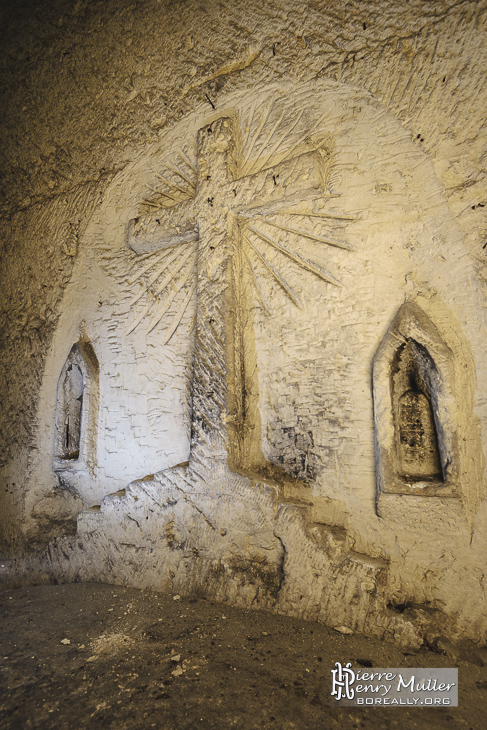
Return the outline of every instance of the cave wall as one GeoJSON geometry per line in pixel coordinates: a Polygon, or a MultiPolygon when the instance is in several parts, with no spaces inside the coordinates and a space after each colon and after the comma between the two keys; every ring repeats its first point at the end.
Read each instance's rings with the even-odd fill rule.
{"type": "MultiPolygon", "coordinates": [[[[2,104],[2,391],[1,540],[13,558],[12,579],[103,579],[166,590],[191,591],[246,605],[262,606],[380,635],[390,633],[413,643],[426,631],[483,639],[487,621],[483,581],[487,533],[485,446],[487,376],[485,324],[485,43],[485,3],[447,2],[294,3],[281,0],[270,5],[207,2],[22,3],[3,7],[2,104]],[[253,192],[261,223],[240,221],[229,237],[253,262],[253,270],[233,254],[216,260],[219,274],[207,273],[189,234],[185,261],[149,242],[151,212],[182,204],[203,186],[200,131],[224,118],[236,119],[235,180],[279,167],[284,194],[293,188],[285,166],[311,155],[321,174],[321,198],[292,201],[269,217],[264,187],[253,192]],[[426,349],[434,365],[419,380],[436,425],[441,474],[424,480],[405,479],[400,469],[391,380],[401,337],[426,349]],[[59,378],[72,346],[88,342],[99,362],[96,432],[87,459],[65,464],[58,458],[59,378]],[[214,333],[201,330],[206,295],[223,291],[214,333]],[[161,293],[175,294],[164,320],[161,293]],[[208,362],[200,356],[212,336],[217,339],[208,362]],[[260,249],[278,276],[255,258],[260,249]],[[31,553],[51,539],[47,553],[31,553]]],[[[218,225],[199,205],[198,230],[218,225]]]]}

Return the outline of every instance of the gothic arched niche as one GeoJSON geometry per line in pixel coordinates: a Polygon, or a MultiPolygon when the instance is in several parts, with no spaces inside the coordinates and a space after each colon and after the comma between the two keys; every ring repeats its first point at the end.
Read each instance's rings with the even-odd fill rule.
{"type": "Polygon", "coordinates": [[[93,464],[95,456],[96,437],[98,414],[98,376],[99,370],[97,357],[90,342],[86,340],[81,340],[72,346],[60,375],[58,383],[56,407],[56,434],[54,448],[54,460],[56,471],[83,468],[93,464]]]}
{"type": "Polygon", "coordinates": [[[376,354],[373,367],[374,412],[375,422],[377,487],[378,493],[412,494],[426,496],[460,496],[458,479],[459,475],[458,425],[455,421],[458,395],[455,354],[441,336],[438,329],[417,305],[409,302],[400,308],[376,354]]]}

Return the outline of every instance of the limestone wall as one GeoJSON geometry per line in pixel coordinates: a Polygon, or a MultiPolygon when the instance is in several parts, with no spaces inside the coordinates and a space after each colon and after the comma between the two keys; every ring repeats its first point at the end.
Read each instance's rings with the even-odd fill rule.
{"type": "Polygon", "coordinates": [[[3,11],[8,40],[1,67],[4,79],[2,235],[2,543],[17,559],[12,572],[18,582],[39,574],[58,579],[93,578],[209,595],[244,605],[263,606],[413,643],[446,635],[484,639],[487,620],[483,581],[487,539],[485,455],[486,404],[485,253],[485,3],[475,3],[294,3],[283,0],[266,6],[256,3],[53,3],[3,11]],[[85,382],[77,449],[70,454],[61,446],[70,428],[64,374],[74,345],[85,382]],[[435,466],[422,479],[409,477],[400,453],[413,452],[426,427],[435,441],[435,466]],[[398,377],[399,349],[405,342],[417,359],[398,377]],[[408,428],[401,425],[403,401],[411,413],[408,428]],[[54,539],[46,554],[30,552],[54,539]]]}

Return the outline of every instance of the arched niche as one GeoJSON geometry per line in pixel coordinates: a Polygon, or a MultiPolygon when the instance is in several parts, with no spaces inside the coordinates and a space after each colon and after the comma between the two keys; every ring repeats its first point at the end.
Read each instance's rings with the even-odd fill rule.
{"type": "Polygon", "coordinates": [[[457,399],[461,395],[455,365],[455,354],[439,333],[438,329],[418,306],[409,302],[402,306],[395,317],[374,358],[373,381],[377,485],[378,496],[383,493],[410,494],[428,496],[460,497],[459,475],[461,470],[458,443],[457,399]]]}
{"type": "Polygon", "coordinates": [[[54,449],[53,459],[55,471],[75,471],[93,466],[96,458],[96,448],[98,417],[99,385],[99,367],[96,355],[90,342],[86,340],[81,340],[72,346],[62,369],[58,382],[57,390],[54,449]]]}

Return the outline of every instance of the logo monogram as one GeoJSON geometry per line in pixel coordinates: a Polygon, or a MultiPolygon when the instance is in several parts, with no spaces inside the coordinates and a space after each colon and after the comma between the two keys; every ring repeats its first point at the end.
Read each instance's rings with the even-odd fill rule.
{"type": "Polygon", "coordinates": [[[337,662],[334,665],[338,668],[331,670],[332,674],[332,690],[331,694],[338,701],[344,697],[350,700],[354,698],[355,692],[351,685],[355,682],[356,674],[351,668],[352,665],[350,661],[343,668],[341,663],[337,662]]]}

